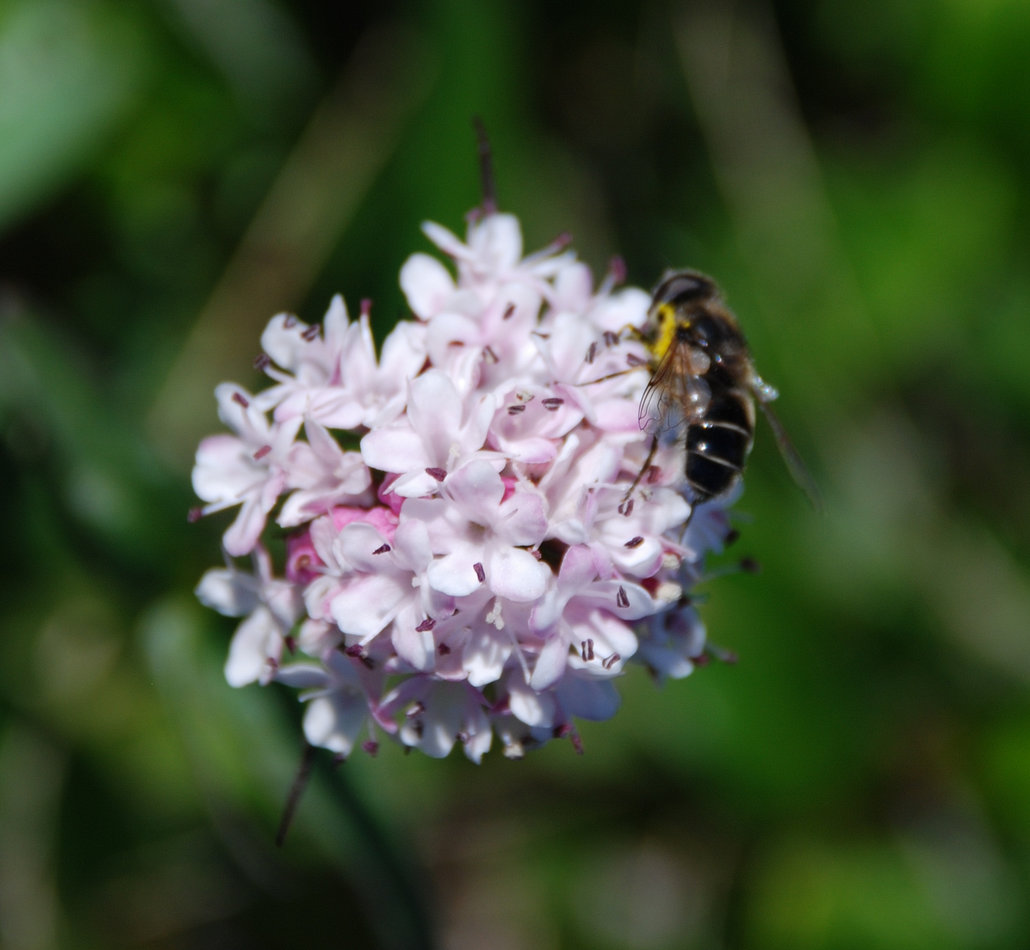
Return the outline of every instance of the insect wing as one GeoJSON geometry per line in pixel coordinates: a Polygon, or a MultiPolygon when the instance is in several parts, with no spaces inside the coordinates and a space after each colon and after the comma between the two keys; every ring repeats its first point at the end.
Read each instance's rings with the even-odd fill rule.
{"type": "Polygon", "coordinates": [[[697,419],[706,407],[711,395],[709,386],[701,377],[693,375],[685,370],[685,360],[675,347],[670,347],[656,368],[642,396],[638,412],[638,421],[641,428],[657,433],[678,429],[697,419]]]}
{"type": "Polygon", "coordinates": [[[774,434],[780,453],[793,479],[806,495],[815,510],[821,512],[823,508],[821,494],[815,481],[790,439],[783,424],[768,402],[759,397],[757,401],[774,434]]]}

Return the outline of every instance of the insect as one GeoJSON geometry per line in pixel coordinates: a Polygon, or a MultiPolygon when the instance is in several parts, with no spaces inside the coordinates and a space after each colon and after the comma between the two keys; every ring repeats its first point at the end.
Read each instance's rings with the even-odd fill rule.
{"type": "Polygon", "coordinates": [[[645,329],[636,332],[650,352],[652,375],[640,401],[639,415],[641,428],[653,428],[653,437],[648,456],[626,494],[624,506],[649,467],[664,433],[685,429],[685,473],[690,501],[693,506],[728,493],[743,473],[754,439],[756,401],[768,420],[789,471],[817,509],[820,505],[817,488],[769,403],[777,397],[777,391],[758,376],[745,338],[713,279],[689,269],[668,273],[654,292],[645,329]]]}

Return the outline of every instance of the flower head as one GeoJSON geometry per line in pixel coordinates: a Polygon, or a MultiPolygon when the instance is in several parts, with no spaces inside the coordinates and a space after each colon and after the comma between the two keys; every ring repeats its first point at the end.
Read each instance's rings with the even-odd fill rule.
{"type": "Polygon", "coordinates": [[[262,365],[273,384],[255,395],[228,383],[217,388],[220,415],[234,434],[209,437],[199,446],[193,483],[208,512],[240,506],[223,542],[229,558],[253,556],[254,573],[232,566],[207,572],[197,591],[206,605],[241,618],[226,670],[230,684],[278,681],[303,691],[307,740],[345,756],[358,744],[372,751],[384,735],[432,756],[446,756],[457,743],[476,762],[497,739],[510,757],[555,736],[576,736],[574,718],[606,719],[618,709],[617,680],[631,664],[641,664],[659,679],[687,676],[704,652],[704,629],[685,598],[706,551],[719,546],[728,529],[719,499],[692,511],[683,494],[682,446],[662,445],[629,502],[626,493],[648,455],[650,439],[638,426],[638,404],[647,380],[647,352],[625,329],[643,325],[651,298],[637,287],[616,288],[612,273],[597,288],[564,240],[524,257],[520,224],[512,215],[491,213],[471,221],[465,242],[435,223],[424,229],[455,270],[429,254],[415,254],[401,267],[400,282],[412,314],[387,336],[377,358],[366,305],[352,322],[341,298],[335,298],[320,328],[281,314],[264,331],[262,365]],[[277,570],[262,540],[269,518],[286,534],[285,558],[277,570]]]}

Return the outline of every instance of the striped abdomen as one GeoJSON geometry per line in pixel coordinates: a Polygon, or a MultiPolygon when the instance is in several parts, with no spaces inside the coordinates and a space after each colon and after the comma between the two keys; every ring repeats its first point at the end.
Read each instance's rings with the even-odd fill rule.
{"type": "Polygon", "coordinates": [[[692,501],[696,504],[720,495],[729,490],[741,474],[752,446],[754,433],[754,405],[751,395],[740,388],[713,388],[712,396],[702,415],[688,426],[686,445],[686,478],[693,495],[692,501]]]}

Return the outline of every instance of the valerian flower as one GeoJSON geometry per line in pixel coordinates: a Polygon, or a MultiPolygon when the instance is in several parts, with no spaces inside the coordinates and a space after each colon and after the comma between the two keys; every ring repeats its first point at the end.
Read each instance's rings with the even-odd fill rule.
{"type": "Polygon", "coordinates": [[[334,298],[322,324],[309,326],[289,314],[274,317],[262,337],[263,355],[258,362],[273,384],[255,394],[225,382],[216,391],[221,418],[234,434],[205,438],[198,450],[193,482],[205,513],[240,506],[223,540],[229,566],[207,572],[197,591],[202,602],[242,621],[232,642],[226,674],[231,685],[276,681],[302,691],[307,741],[347,757],[356,745],[373,752],[385,736],[439,758],[458,746],[477,763],[496,739],[510,757],[557,736],[578,740],[574,718],[607,719],[619,708],[617,681],[634,663],[658,679],[686,677],[705,654],[705,631],[687,596],[707,552],[720,547],[729,531],[722,498],[692,510],[684,493],[682,447],[663,443],[628,501],[627,492],[648,457],[651,436],[641,431],[637,409],[647,380],[648,353],[628,329],[643,326],[651,297],[640,288],[619,287],[615,269],[597,286],[564,240],[524,257],[520,224],[512,215],[492,212],[472,218],[465,242],[436,223],[423,230],[455,269],[426,253],[413,254],[401,268],[400,283],[412,315],[389,332],[377,357],[366,303],[353,321],[341,297],[334,298]],[[282,564],[274,565],[266,535],[286,536],[282,564]],[[232,561],[250,555],[253,573],[232,561]]]}

